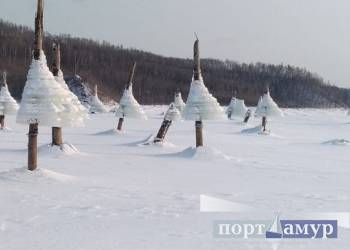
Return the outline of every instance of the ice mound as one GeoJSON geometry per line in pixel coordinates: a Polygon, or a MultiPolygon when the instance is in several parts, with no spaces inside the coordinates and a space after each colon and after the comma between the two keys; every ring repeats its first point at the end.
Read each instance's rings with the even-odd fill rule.
{"type": "Polygon", "coordinates": [[[271,97],[269,92],[266,92],[263,97],[259,99],[258,105],[255,112],[255,116],[258,117],[264,117],[262,116],[270,117],[274,117],[272,116],[279,117],[284,116],[282,111],[280,110],[278,106],[271,97]]]}
{"type": "Polygon", "coordinates": [[[99,98],[96,92],[95,95],[91,96],[90,99],[90,108],[89,112],[93,114],[100,113],[105,113],[109,112],[109,111],[105,105],[102,102],[99,98]]]}
{"type": "Polygon", "coordinates": [[[244,102],[244,100],[238,99],[234,97],[233,97],[228,107],[227,106],[226,114],[232,113],[231,114],[231,116],[234,117],[244,117],[248,109],[247,108],[244,102]]]}
{"type": "Polygon", "coordinates": [[[65,143],[61,146],[52,146],[51,144],[47,144],[42,146],[38,148],[38,151],[41,156],[58,157],[66,155],[71,155],[78,154],[80,153],[78,149],[73,145],[69,143],[65,143]]]}
{"type": "Polygon", "coordinates": [[[40,60],[32,60],[23,92],[21,104],[17,114],[17,122],[22,124],[39,123],[39,125],[57,127],[76,127],[83,126],[86,115],[82,105],[72,105],[77,103],[76,96],[71,93],[67,88],[62,87],[62,83],[58,82],[48,68],[46,58],[44,53],[42,50],[41,53],[40,60]]]}
{"type": "Polygon", "coordinates": [[[221,107],[216,98],[212,96],[204,84],[203,80],[193,80],[191,84],[190,91],[188,96],[186,105],[183,111],[183,117],[187,120],[209,120],[224,119],[225,116],[223,108],[221,107]]]}
{"type": "Polygon", "coordinates": [[[259,125],[258,126],[250,128],[244,129],[240,132],[243,134],[254,134],[261,133],[262,129],[262,127],[263,126],[259,125]]]}
{"type": "Polygon", "coordinates": [[[122,97],[120,101],[119,107],[116,113],[117,118],[118,117],[124,117],[138,119],[146,120],[148,118],[147,117],[141,106],[139,104],[134,97],[132,91],[132,84],[129,88],[125,89],[122,97]]]}
{"type": "Polygon", "coordinates": [[[186,104],[184,102],[182,98],[181,92],[176,92],[175,94],[174,103],[175,107],[181,112],[182,112],[186,104]]]}
{"type": "Polygon", "coordinates": [[[350,146],[350,141],[345,139],[333,139],[335,140],[330,140],[322,143],[322,144],[327,145],[345,146],[350,146]]]}
{"type": "Polygon", "coordinates": [[[28,182],[38,182],[37,178],[40,178],[52,180],[65,183],[77,180],[77,178],[73,176],[63,174],[50,170],[41,168],[34,171],[29,171],[26,166],[21,168],[18,168],[3,172],[0,172],[0,181],[3,180],[7,181],[28,182]],[[35,178],[32,177],[37,177],[35,178]]]}
{"type": "Polygon", "coordinates": [[[14,114],[16,113],[18,109],[18,105],[16,101],[14,100],[9,91],[6,83],[4,83],[4,87],[3,85],[0,89],[0,115],[5,115],[14,114]]]}
{"type": "Polygon", "coordinates": [[[231,160],[234,158],[230,156],[229,156],[218,150],[210,147],[205,146],[203,147],[197,147],[199,148],[194,147],[190,147],[178,153],[165,155],[167,156],[183,158],[201,160],[210,160],[208,161],[217,160],[231,160]]]}

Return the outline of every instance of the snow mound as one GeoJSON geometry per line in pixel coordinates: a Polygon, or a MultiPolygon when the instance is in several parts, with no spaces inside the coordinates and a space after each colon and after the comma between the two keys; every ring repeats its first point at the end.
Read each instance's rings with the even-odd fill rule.
{"type": "Polygon", "coordinates": [[[0,133],[12,133],[13,131],[13,129],[6,127],[2,128],[4,129],[0,129],[0,133]]]}
{"type": "Polygon", "coordinates": [[[147,117],[141,106],[139,104],[134,97],[132,91],[132,85],[127,89],[125,89],[119,105],[120,105],[116,113],[117,118],[118,117],[123,117],[132,118],[136,119],[147,120],[147,117]]]}
{"type": "Polygon", "coordinates": [[[282,111],[280,110],[278,106],[271,97],[269,92],[268,92],[264,94],[264,95],[259,101],[258,105],[255,112],[255,116],[257,117],[261,117],[265,116],[267,117],[271,117],[275,116],[276,117],[280,117],[284,116],[282,111]]]}
{"type": "Polygon", "coordinates": [[[95,95],[91,96],[90,99],[90,107],[89,112],[93,114],[98,113],[105,113],[109,112],[109,111],[105,105],[102,102],[99,98],[96,92],[95,95]]]}
{"type": "Polygon", "coordinates": [[[79,106],[73,105],[75,96],[71,95],[70,91],[62,87],[61,83],[58,83],[53,75],[49,70],[44,52],[41,50],[40,60],[32,60],[23,92],[21,104],[17,114],[17,122],[24,124],[38,123],[43,126],[62,127],[78,127],[83,125],[84,116],[82,111],[79,106]]]}
{"type": "Polygon", "coordinates": [[[350,146],[350,141],[345,139],[333,139],[335,140],[330,140],[322,143],[322,144],[327,145],[345,146],[350,146]]]}
{"type": "Polygon", "coordinates": [[[108,130],[100,132],[94,134],[92,135],[102,136],[115,135],[119,135],[125,133],[122,131],[120,131],[116,129],[112,129],[108,130]]]}
{"type": "Polygon", "coordinates": [[[155,144],[154,140],[154,136],[152,134],[149,136],[144,140],[140,142],[134,143],[135,146],[143,147],[146,146],[150,146],[166,148],[174,148],[177,146],[168,141],[156,142],[155,144]]]}
{"type": "Polygon", "coordinates": [[[16,113],[18,109],[18,105],[17,103],[11,95],[9,91],[6,83],[3,84],[5,85],[1,87],[0,92],[0,115],[5,115],[14,114],[16,113]]]}
{"type": "Polygon", "coordinates": [[[232,118],[233,116],[240,117],[244,117],[248,109],[247,108],[244,102],[244,100],[238,99],[234,97],[233,97],[228,107],[227,106],[226,114],[232,113],[231,114],[232,118]]]}
{"type": "Polygon", "coordinates": [[[207,120],[224,119],[225,116],[223,108],[221,107],[216,98],[212,96],[202,80],[195,80],[192,81],[186,105],[183,111],[183,115],[186,120],[207,120]]]}
{"type": "Polygon", "coordinates": [[[47,144],[42,146],[38,148],[38,151],[41,156],[56,157],[64,156],[65,155],[69,155],[80,154],[80,151],[73,145],[69,143],[64,143],[61,147],[59,146],[52,146],[51,144],[47,144]]]}
{"type": "Polygon", "coordinates": [[[241,131],[241,133],[246,134],[252,134],[261,133],[262,129],[262,127],[263,126],[259,125],[258,126],[250,128],[244,129],[241,131]]]}
{"type": "Polygon", "coordinates": [[[203,147],[197,147],[199,148],[194,147],[190,147],[180,152],[174,154],[170,154],[166,155],[166,156],[183,158],[201,160],[207,160],[211,161],[216,160],[231,160],[234,158],[232,157],[227,155],[217,149],[210,147],[205,146],[203,147]]]}
{"type": "Polygon", "coordinates": [[[52,180],[64,183],[73,181],[77,180],[77,177],[59,173],[51,170],[45,169],[40,168],[34,171],[29,171],[26,166],[21,168],[11,169],[11,170],[4,172],[0,172],[0,180],[10,181],[25,182],[37,182],[37,178],[42,178],[45,179],[52,180]]]}

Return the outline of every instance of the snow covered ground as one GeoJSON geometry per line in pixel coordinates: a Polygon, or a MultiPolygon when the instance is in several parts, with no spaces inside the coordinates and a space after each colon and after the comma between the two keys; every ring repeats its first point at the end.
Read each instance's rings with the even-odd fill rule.
{"type": "Polygon", "coordinates": [[[13,250],[82,249],[86,250],[109,249],[145,250],[184,249],[198,250],[215,249],[328,249],[347,250],[350,243],[349,229],[341,229],[337,240],[282,240],[277,247],[266,240],[214,239],[213,234],[213,220],[259,219],[272,220],[275,212],[297,217],[298,213],[319,212],[350,212],[350,118],[344,110],[286,109],[284,118],[277,118],[267,124],[272,130],[270,135],[259,134],[255,128],[261,121],[253,117],[248,126],[233,120],[204,122],[204,142],[207,146],[199,150],[188,147],[195,145],[193,122],[177,122],[172,125],[167,136],[167,142],[162,146],[143,146],[142,142],[159,129],[166,106],[146,106],[145,110],[150,120],[144,121],[126,119],[122,134],[112,130],[116,125],[117,119],[111,114],[92,115],[85,128],[63,130],[65,141],[73,146],[67,145],[65,153],[47,147],[51,137],[49,128],[39,127],[39,170],[32,173],[26,170],[26,160],[27,126],[15,124],[15,117],[7,117],[7,125],[12,130],[0,131],[0,249],[13,250]],[[234,202],[254,208],[249,214],[222,213],[200,213],[199,198],[201,194],[234,202]]]}

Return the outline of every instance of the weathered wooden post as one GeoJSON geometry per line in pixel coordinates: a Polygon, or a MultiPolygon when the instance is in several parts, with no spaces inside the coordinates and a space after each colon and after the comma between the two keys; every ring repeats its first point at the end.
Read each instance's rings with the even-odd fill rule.
{"type": "Polygon", "coordinates": [[[204,146],[203,139],[203,120],[210,120],[223,119],[225,116],[224,111],[220,105],[217,100],[209,91],[205,85],[201,73],[200,62],[200,58],[199,41],[197,37],[193,47],[193,76],[190,89],[186,103],[182,114],[185,119],[195,121],[196,148],[204,146]]]}
{"type": "MultiPolygon", "coordinates": [[[[55,77],[58,77],[61,67],[61,58],[60,45],[54,43],[52,48],[53,50],[53,55],[52,72],[55,77]]],[[[62,128],[60,127],[52,127],[52,146],[57,146],[62,147],[63,143],[62,132],[62,128]]]]}
{"type": "MultiPolygon", "coordinates": [[[[136,63],[135,61],[129,75],[128,81],[125,88],[127,90],[131,90],[129,89],[133,86],[132,85],[134,78],[136,67],[136,63]]],[[[117,130],[120,131],[122,130],[122,128],[124,120],[124,109],[125,109],[124,105],[121,104],[121,107],[122,115],[119,119],[117,127],[117,130]]]]}
{"type": "MultiPolygon", "coordinates": [[[[33,56],[35,60],[40,60],[41,53],[43,46],[42,48],[43,41],[42,43],[43,37],[43,0],[38,0],[37,3],[37,9],[35,21],[35,34],[34,47],[33,56]]],[[[28,170],[33,171],[37,168],[37,147],[38,127],[38,123],[34,121],[29,125],[28,142],[28,170]]]]}
{"type": "MultiPolygon", "coordinates": [[[[199,41],[199,39],[198,38],[197,38],[194,44],[194,80],[201,80],[202,76],[201,78],[200,58],[199,41]]],[[[200,147],[203,146],[203,125],[202,120],[200,115],[198,113],[197,120],[195,121],[196,139],[196,147],[200,147]]]]}
{"type": "Polygon", "coordinates": [[[164,119],[158,132],[157,135],[154,140],[154,143],[158,143],[163,141],[173,121],[179,119],[180,115],[181,117],[180,111],[176,108],[174,103],[171,103],[164,117],[164,119]]]}
{"type": "Polygon", "coordinates": [[[244,123],[248,123],[249,120],[251,116],[251,111],[252,110],[248,109],[245,115],[244,119],[244,123]]]}
{"type": "MultiPolygon", "coordinates": [[[[267,122],[267,111],[268,113],[267,107],[262,107],[262,109],[265,109],[261,112],[263,113],[262,118],[262,124],[263,132],[267,131],[266,130],[267,122]]],[[[267,86],[264,92],[264,95],[267,95],[269,92],[269,87],[267,86]]]]}

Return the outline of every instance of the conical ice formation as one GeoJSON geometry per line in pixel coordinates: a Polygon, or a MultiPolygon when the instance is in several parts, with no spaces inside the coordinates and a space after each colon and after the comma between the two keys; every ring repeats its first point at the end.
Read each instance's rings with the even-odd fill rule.
{"type": "Polygon", "coordinates": [[[199,45],[199,40],[197,39],[194,45],[194,73],[193,80],[191,84],[190,90],[185,107],[183,111],[183,117],[187,120],[194,120],[198,121],[203,120],[207,120],[222,119],[225,117],[223,108],[219,104],[216,98],[212,96],[204,84],[201,74],[200,66],[199,45]]]}
{"type": "Polygon", "coordinates": [[[259,102],[258,106],[255,112],[255,115],[258,117],[279,117],[283,116],[283,112],[280,110],[278,106],[271,97],[269,91],[266,91],[264,95],[259,102]]]}
{"type": "Polygon", "coordinates": [[[169,106],[169,107],[164,117],[164,120],[175,121],[181,119],[181,114],[180,112],[176,107],[174,103],[171,103],[169,106]]]}
{"type": "Polygon", "coordinates": [[[134,76],[136,67],[136,63],[135,62],[130,73],[129,79],[119,104],[119,108],[117,109],[116,116],[120,118],[122,118],[127,117],[125,118],[142,119],[146,121],[147,117],[141,106],[139,104],[133,95],[132,87],[133,83],[132,84],[134,76]]]}
{"type": "Polygon", "coordinates": [[[174,103],[175,107],[181,112],[182,112],[186,104],[184,102],[182,98],[181,92],[179,91],[178,90],[175,94],[174,103]]]}
{"type": "Polygon", "coordinates": [[[99,98],[98,95],[97,85],[95,85],[94,95],[90,97],[90,108],[89,112],[92,113],[107,113],[108,111],[108,109],[106,107],[99,98]]]}
{"type": "Polygon", "coordinates": [[[82,109],[71,104],[74,102],[74,96],[71,95],[70,91],[63,87],[61,83],[58,82],[48,68],[46,58],[44,53],[42,50],[38,59],[33,58],[27,77],[27,79],[22,96],[21,104],[17,116],[17,122],[24,124],[33,124],[37,123],[44,126],[61,127],[74,127],[81,126],[83,120],[82,109]]]}
{"type": "Polygon", "coordinates": [[[0,84],[0,115],[4,116],[5,115],[15,114],[16,113],[18,109],[18,105],[17,103],[11,95],[8,89],[7,83],[6,80],[6,72],[4,72],[3,75],[3,82],[4,83],[0,84]]]}
{"type": "Polygon", "coordinates": [[[234,97],[233,97],[228,107],[227,106],[226,114],[231,114],[231,116],[242,117],[244,117],[248,109],[247,108],[244,102],[244,100],[238,99],[234,97]]]}

